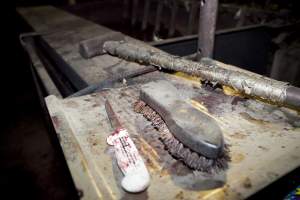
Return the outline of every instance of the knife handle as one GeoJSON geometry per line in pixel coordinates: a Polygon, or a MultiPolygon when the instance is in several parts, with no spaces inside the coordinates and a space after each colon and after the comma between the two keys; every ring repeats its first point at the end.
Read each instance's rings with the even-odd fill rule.
{"type": "Polygon", "coordinates": [[[107,139],[107,144],[114,146],[115,154],[117,161],[118,165],[124,176],[121,183],[122,186],[126,191],[135,193],[140,192],[144,190],[149,186],[150,182],[150,176],[142,158],[139,153],[135,145],[129,135],[126,129],[122,128],[117,128],[114,133],[110,135],[107,139]]]}

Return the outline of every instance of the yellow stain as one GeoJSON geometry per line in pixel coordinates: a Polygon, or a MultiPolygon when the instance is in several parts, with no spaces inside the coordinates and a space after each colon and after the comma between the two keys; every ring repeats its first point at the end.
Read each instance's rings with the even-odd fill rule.
{"type": "Polygon", "coordinates": [[[208,109],[205,107],[206,106],[201,103],[191,99],[189,102],[192,106],[198,110],[199,110],[209,115],[211,115],[208,113],[208,109]]]}
{"type": "Polygon", "coordinates": [[[179,112],[182,113],[187,113],[187,110],[185,109],[180,109],[179,112]]]}
{"type": "Polygon", "coordinates": [[[215,189],[203,192],[202,193],[199,197],[199,199],[206,200],[215,199],[213,200],[219,199],[220,199],[220,200],[225,198],[224,189],[225,188],[217,188],[219,189],[215,189]]]}
{"type": "Polygon", "coordinates": [[[182,72],[175,72],[174,75],[178,77],[183,78],[187,80],[189,80],[195,82],[196,82],[201,85],[201,78],[196,76],[192,76],[182,72]]]}
{"type": "Polygon", "coordinates": [[[222,86],[224,94],[231,96],[237,96],[244,97],[244,95],[238,91],[233,88],[229,86],[224,85],[222,86]]]}
{"type": "MultiPolygon", "coordinates": [[[[222,126],[225,126],[224,122],[209,113],[207,108],[202,104],[194,100],[190,99],[189,101],[190,105],[191,105],[196,109],[206,114],[215,120],[216,120],[216,122],[222,126]]],[[[228,138],[229,137],[224,134],[224,137],[228,138]]]]}
{"type": "MultiPolygon", "coordinates": [[[[98,175],[100,176],[102,183],[107,190],[110,195],[111,195],[112,199],[117,199],[112,190],[109,183],[106,180],[104,176],[103,171],[100,170],[96,162],[92,159],[90,160],[92,161],[94,166],[95,166],[95,170],[98,175]]],[[[96,182],[93,177],[89,172],[88,174],[89,176],[92,181],[93,184],[96,189],[96,191],[98,195],[100,198],[101,199],[105,199],[102,196],[102,195],[98,187],[96,182]]]]}
{"type": "Polygon", "coordinates": [[[146,157],[148,157],[152,165],[151,168],[153,168],[154,172],[156,170],[161,170],[161,166],[160,165],[157,161],[158,158],[159,160],[159,156],[155,150],[153,150],[153,149],[144,139],[140,138],[140,143],[142,144],[141,146],[141,150],[143,153],[144,154],[149,155],[146,157]]]}

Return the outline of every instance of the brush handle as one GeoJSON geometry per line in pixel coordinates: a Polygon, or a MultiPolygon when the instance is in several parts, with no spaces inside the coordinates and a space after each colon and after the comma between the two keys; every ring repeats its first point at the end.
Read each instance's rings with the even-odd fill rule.
{"type": "Polygon", "coordinates": [[[124,175],[124,177],[121,183],[122,186],[126,191],[134,193],[143,191],[149,186],[150,182],[150,176],[142,158],[139,153],[135,145],[131,139],[126,129],[120,128],[107,138],[107,143],[114,146],[117,162],[120,169],[124,175]]]}
{"type": "Polygon", "coordinates": [[[205,157],[214,159],[219,157],[223,153],[224,145],[224,141],[222,132],[219,126],[215,120],[207,114],[196,109],[185,101],[181,95],[179,90],[169,82],[165,80],[158,80],[160,81],[155,81],[145,84],[141,87],[140,98],[161,116],[170,131],[175,137],[179,141],[184,145],[197,153],[205,156],[205,157]]]}

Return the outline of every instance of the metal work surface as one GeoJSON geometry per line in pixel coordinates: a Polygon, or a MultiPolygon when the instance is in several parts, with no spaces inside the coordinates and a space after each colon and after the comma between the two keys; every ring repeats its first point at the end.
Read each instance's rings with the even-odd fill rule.
{"type": "MultiPolygon", "coordinates": [[[[83,59],[78,51],[80,42],[100,35],[107,34],[114,31],[66,12],[57,8],[50,6],[39,6],[41,7],[18,8],[17,11],[34,30],[34,31],[42,33],[41,37],[44,45],[48,45],[52,54],[57,54],[62,57],[63,61],[65,64],[61,70],[67,75],[69,79],[73,79],[78,85],[79,80],[83,83],[76,88],[81,90],[85,83],[89,85],[90,84],[96,83],[107,78],[116,73],[137,69],[139,66],[136,64],[130,64],[130,68],[128,68],[128,62],[119,60],[119,59],[106,55],[95,57],[91,59],[83,59]]],[[[128,37],[125,38],[131,41],[143,44],[143,43],[128,37]]]]}
{"type": "MultiPolygon", "coordinates": [[[[172,75],[156,71],[127,81],[128,86],[104,91],[118,117],[131,135],[145,162],[151,174],[151,185],[145,192],[138,194],[125,193],[120,186],[121,174],[114,159],[114,152],[106,143],[106,137],[113,131],[108,120],[104,106],[105,100],[102,93],[97,93],[85,96],[65,99],[58,98],[59,94],[43,65],[34,55],[33,64],[42,80],[50,94],[56,94],[46,97],[46,103],[76,187],[83,192],[83,199],[225,199],[240,199],[245,198],[289,172],[300,166],[300,117],[297,112],[260,102],[256,100],[244,99],[240,97],[226,95],[219,89],[213,91],[201,87],[199,79],[187,79],[180,73],[172,75]],[[216,120],[224,134],[225,142],[229,145],[230,153],[232,160],[229,164],[229,169],[218,174],[206,174],[192,171],[170,156],[159,139],[157,132],[143,116],[133,111],[133,103],[138,99],[140,85],[158,79],[165,79],[171,82],[189,102],[193,107],[207,113],[216,120]]],[[[21,8],[17,10],[34,30],[40,32],[49,32],[41,37],[76,73],[87,84],[97,83],[114,74],[141,68],[139,64],[124,61],[109,55],[103,55],[86,60],[81,57],[78,51],[79,42],[104,34],[111,30],[49,6],[34,8],[21,8]]],[[[133,39],[127,39],[146,45],[133,39]]]]}
{"type": "MultiPolygon", "coordinates": [[[[76,86],[77,90],[82,89],[85,84],[94,84],[109,77],[116,72],[123,72],[138,69],[136,65],[125,61],[121,62],[117,59],[107,55],[98,56],[90,59],[83,59],[78,51],[80,42],[89,39],[106,34],[113,33],[113,31],[107,28],[81,18],[54,7],[50,6],[43,6],[39,7],[18,8],[17,11],[32,28],[34,31],[42,33],[43,44],[49,46],[52,54],[57,54],[62,57],[65,64],[61,71],[67,72],[65,74],[76,86]],[[128,70],[128,65],[130,65],[130,70],[128,70]]],[[[231,63],[238,66],[247,67],[248,70],[254,71],[259,68],[261,73],[264,73],[264,67],[265,63],[257,62],[257,59],[249,55],[250,49],[256,53],[258,48],[264,52],[254,54],[259,55],[260,59],[266,57],[266,49],[260,46],[265,43],[259,42],[259,47],[250,48],[250,46],[258,43],[253,41],[253,37],[247,37],[247,31],[230,31],[227,33],[217,32],[216,41],[216,58],[222,61],[231,62],[231,59],[239,59],[231,63]],[[245,38],[251,38],[249,43],[242,43],[248,47],[246,49],[236,48],[233,52],[233,42],[228,43],[227,41],[238,40],[245,38]],[[244,66],[242,60],[253,64],[250,66],[244,66]],[[230,51],[226,46],[231,45],[230,51]],[[232,58],[232,55],[239,55],[232,58]],[[248,62],[250,58],[251,62],[248,62]]],[[[173,43],[167,39],[168,45],[163,40],[162,44],[154,44],[156,47],[168,52],[181,56],[191,54],[196,52],[197,44],[197,38],[194,36],[185,36],[191,40],[185,39],[181,42],[177,40],[173,43]]],[[[132,38],[125,36],[127,40],[143,45],[145,44],[132,38]]],[[[261,28],[253,28],[252,32],[257,32],[261,28]]],[[[235,42],[239,48],[242,42],[235,42]]]]}
{"type": "Polygon", "coordinates": [[[156,130],[151,127],[146,119],[133,111],[133,103],[138,99],[140,83],[127,87],[105,91],[105,95],[110,101],[115,111],[123,124],[128,130],[134,140],[150,171],[152,180],[149,188],[144,192],[136,195],[125,193],[120,186],[121,174],[114,160],[114,154],[106,143],[106,137],[112,132],[104,107],[105,100],[100,93],[74,98],[61,100],[52,95],[46,98],[47,105],[56,130],[60,139],[69,166],[78,166],[70,168],[77,187],[82,190],[86,199],[91,197],[107,199],[126,199],[130,198],[143,199],[194,199],[198,198],[209,199],[239,199],[247,197],[300,165],[300,142],[299,126],[300,116],[294,111],[278,107],[253,100],[246,100],[239,97],[225,95],[222,91],[212,91],[202,88],[198,81],[187,80],[181,77],[154,72],[153,74],[145,75],[142,82],[149,82],[153,76],[171,81],[181,93],[184,98],[188,98],[191,105],[215,118],[224,133],[225,140],[229,147],[232,160],[227,171],[211,175],[192,171],[170,156],[159,139],[156,130]]]}

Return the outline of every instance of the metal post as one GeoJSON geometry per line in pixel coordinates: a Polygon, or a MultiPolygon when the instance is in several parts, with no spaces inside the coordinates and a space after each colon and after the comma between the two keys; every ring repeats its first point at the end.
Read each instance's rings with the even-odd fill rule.
{"type": "Polygon", "coordinates": [[[212,58],[213,56],[214,43],[217,14],[218,8],[218,0],[202,0],[200,3],[199,25],[198,34],[198,46],[197,59],[199,60],[203,57],[207,57],[212,58]]]}

